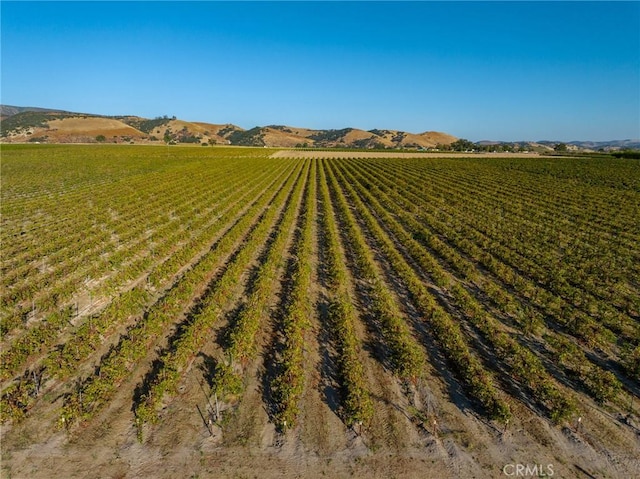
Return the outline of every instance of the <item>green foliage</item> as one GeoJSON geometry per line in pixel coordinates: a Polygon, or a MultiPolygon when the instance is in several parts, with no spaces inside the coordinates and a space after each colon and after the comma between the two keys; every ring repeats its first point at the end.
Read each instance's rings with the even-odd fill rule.
{"type": "Polygon", "coordinates": [[[320,195],[323,204],[322,219],[323,232],[326,238],[326,250],[330,288],[333,298],[329,304],[329,316],[334,334],[338,355],[338,368],[342,386],[342,417],[347,425],[367,424],[373,416],[373,404],[367,387],[362,364],[360,360],[359,342],[355,333],[354,326],[356,315],[347,287],[346,280],[347,276],[345,262],[339,250],[339,236],[334,214],[330,204],[330,198],[325,178],[324,168],[320,168],[320,195]]]}
{"type": "Polygon", "coordinates": [[[218,363],[212,377],[212,393],[216,393],[221,400],[229,396],[233,396],[241,393],[243,389],[243,384],[242,379],[239,375],[235,373],[230,365],[222,363],[218,363]]]}
{"type": "MultiPolygon", "coordinates": [[[[234,145],[249,146],[264,146],[262,127],[255,127],[251,129],[244,131],[234,130],[225,137],[234,145]]],[[[222,131],[218,134],[222,135],[224,133],[222,131]]]]}
{"type": "MultiPolygon", "coordinates": [[[[176,393],[181,373],[205,343],[212,327],[221,315],[224,308],[229,306],[247,264],[254,259],[258,249],[265,241],[279,210],[296,178],[295,174],[289,174],[280,188],[275,188],[275,192],[265,191],[252,203],[255,214],[246,216],[234,225],[230,231],[218,244],[216,252],[220,254],[230,253],[241,235],[246,235],[244,245],[227,265],[224,273],[209,290],[206,296],[200,298],[197,311],[190,320],[172,339],[169,348],[160,356],[160,364],[157,373],[147,379],[147,392],[143,403],[137,406],[142,408],[142,416],[135,415],[139,421],[144,421],[148,416],[147,409],[157,410],[165,394],[172,395],[176,393]],[[267,205],[274,206],[264,211],[267,205]],[[250,226],[257,221],[254,228],[250,226]]],[[[213,382],[230,388],[242,380],[233,373],[231,365],[219,366],[216,373],[219,377],[213,382]]],[[[185,291],[187,297],[192,297],[196,285],[202,282],[206,277],[203,270],[203,277],[196,277],[193,286],[185,291]]],[[[165,307],[161,314],[167,314],[165,307]]]]}
{"type": "Polygon", "coordinates": [[[168,123],[173,119],[175,120],[175,115],[172,119],[166,115],[156,118],[149,120],[143,120],[137,123],[132,125],[141,131],[145,133],[150,133],[156,129],[168,123]]]}
{"type": "Polygon", "coordinates": [[[627,346],[626,352],[624,350],[622,355],[624,367],[630,377],[636,381],[640,381],[640,346],[627,346]]]}
{"type": "Polygon", "coordinates": [[[603,370],[598,368],[591,368],[590,372],[585,379],[585,384],[589,392],[597,402],[602,403],[609,401],[615,400],[622,387],[621,383],[612,372],[603,370]]]}
{"type": "Polygon", "coordinates": [[[299,413],[299,402],[303,393],[305,380],[304,359],[305,334],[310,326],[309,316],[313,313],[308,296],[308,292],[311,288],[311,269],[309,265],[312,251],[312,229],[316,211],[315,207],[316,189],[315,179],[316,170],[314,161],[307,177],[304,202],[299,218],[300,230],[295,248],[296,259],[292,273],[292,287],[290,293],[290,298],[283,320],[282,330],[286,338],[280,358],[277,364],[278,373],[271,386],[273,397],[276,404],[275,422],[279,429],[283,430],[294,427],[299,413]]]}
{"type": "Polygon", "coordinates": [[[232,125],[227,125],[219,130],[217,134],[222,137],[227,137],[228,134],[234,132],[239,131],[238,128],[232,125]]]}
{"type": "Polygon", "coordinates": [[[352,142],[352,148],[371,149],[378,149],[380,150],[385,148],[385,145],[376,138],[371,136],[371,138],[359,139],[352,142]]]}
{"type": "Polygon", "coordinates": [[[309,136],[309,139],[315,140],[315,145],[321,147],[324,145],[337,141],[345,135],[353,130],[353,128],[344,128],[346,129],[333,130],[335,129],[325,130],[321,131],[315,134],[309,136]]]}
{"type": "Polygon", "coordinates": [[[181,143],[200,143],[201,139],[201,137],[196,136],[188,134],[181,136],[178,137],[178,141],[181,143]]]}
{"type": "Polygon", "coordinates": [[[467,151],[471,151],[477,149],[476,145],[472,142],[468,140],[464,139],[459,139],[452,143],[449,147],[450,150],[455,151],[463,152],[467,151]]]}
{"type": "Polygon", "coordinates": [[[617,158],[634,159],[640,159],[640,150],[623,150],[619,151],[616,151],[609,153],[613,156],[617,158]]]}
{"type": "Polygon", "coordinates": [[[389,291],[382,277],[376,269],[373,255],[362,233],[357,226],[356,221],[342,193],[337,191],[338,186],[331,168],[329,174],[331,187],[335,193],[335,199],[346,239],[345,243],[352,250],[359,276],[368,281],[369,286],[368,291],[373,309],[373,313],[381,323],[382,337],[390,350],[392,366],[397,374],[403,379],[415,381],[420,375],[424,367],[425,358],[403,319],[399,307],[389,291]]]}
{"type": "Polygon", "coordinates": [[[567,145],[564,143],[559,143],[555,145],[554,150],[554,151],[559,152],[566,152],[568,149],[567,145]]]}
{"type": "Polygon", "coordinates": [[[0,126],[1,129],[0,136],[5,137],[12,131],[22,131],[31,128],[48,128],[47,122],[49,121],[77,116],[78,114],[66,112],[32,111],[26,111],[11,116],[1,121],[0,126]]]}
{"type": "Polygon", "coordinates": [[[282,125],[268,125],[267,128],[275,129],[287,133],[293,133],[293,131],[287,127],[282,125]]]}
{"type": "Polygon", "coordinates": [[[2,178],[3,264],[0,331],[5,339],[0,370],[5,384],[1,405],[2,421],[18,421],[32,413],[38,401],[52,401],[40,389],[67,382],[59,410],[62,428],[90,420],[110,401],[135,368],[157,350],[157,360],[147,373],[134,406],[139,431],[162,416],[162,405],[175,398],[190,365],[212,340],[218,320],[233,310],[223,361],[208,379],[220,396],[234,401],[242,391],[246,367],[274,343],[258,341],[268,320],[278,331],[269,394],[271,418],[280,432],[296,426],[309,373],[305,358],[306,341],[316,340],[308,319],[318,313],[311,303],[315,260],[327,282],[320,299],[339,391],[340,415],[346,425],[369,424],[376,413],[368,379],[370,358],[363,349],[366,340],[380,340],[381,359],[400,385],[421,380],[432,344],[472,402],[488,417],[506,423],[513,400],[526,402],[560,424],[578,413],[576,400],[582,392],[610,408],[620,407],[623,385],[640,377],[638,313],[637,209],[640,180],[636,160],[603,158],[505,159],[406,159],[317,161],[267,158],[263,149],[158,147],[3,145],[2,178]],[[274,315],[274,288],[286,280],[287,295],[274,315]],[[94,369],[86,367],[102,344],[110,345],[94,369]],[[288,257],[294,258],[282,280],[282,266],[288,257]]]}

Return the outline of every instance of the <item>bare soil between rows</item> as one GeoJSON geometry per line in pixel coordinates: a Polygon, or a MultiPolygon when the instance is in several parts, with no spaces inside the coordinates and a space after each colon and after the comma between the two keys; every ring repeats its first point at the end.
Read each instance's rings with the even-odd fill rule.
{"type": "MultiPolygon", "coordinates": [[[[296,210],[294,226],[282,227],[282,210],[275,212],[271,234],[282,228],[288,239],[282,247],[282,272],[272,284],[258,335],[259,353],[244,369],[244,395],[221,399],[222,419],[215,423],[207,422],[213,401],[207,390],[216,363],[226,359],[222,338],[255,287],[257,266],[263,261],[270,242],[247,257],[246,269],[223,302],[218,322],[210,328],[208,341],[182,371],[177,392],[165,396],[157,424],[145,424],[139,440],[133,409],[139,398],[136,392],[158,357],[179,337],[177,327],[185,322],[185,316],[246,242],[262,216],[257,211],[251,224],[217,261],[178,316],[174,317],[121,384],[108,405],[91,420],[67,431],[56,429],[64,392],[76,386],[74,382],[47,390],[23,422],[2,426],[0,478],[292,478],[296,477],[437,478],[509,478],[519,465],[537,474],[565,478],[617,478],[640,477],[640,431],[635,413],[623,416],[623,408],[614,405],[598,406],[584,394],[577,397],[582,417],[555,426],[516,389],[517,380],[492,361],[491,345],[476,337],[474,328],[465,329],[479,355],[492,369],[505,376],[500,380],[511,393],[512,420],[505,425],[488,420],[451,371],[427,321],[420,312],[360,214],[353,195],[346,204],[353,209],[356,226],[363,231],[377,269],[429,359],[421,378],[414,385],[403,384],[390,370],[369,295],[353,258],[349,254],[348,236],[342,237],[341,250],[350,272],[346,281],[358,313],[356,333],[362,346],[360,358],[374,405],[374,419],[362,428],[347,428],[340,416],[341,391],[337,373],[332,325],[327,316],[329,297],[326,275],[321,203],[317,192],[314,201],[313,252],[308,260],[314,272],[308,300],[313,310],[305,336],[304,359],[305,383],[298,426],[284,433],[277,431],[271,419],[268,386],[275,355],[286,340],[279,328],[290,293],[301,224],[300,197],[293,204],[296,210]]],[[[434,153],[298,151],[277,152],[280,158],[415,157],[439,157],[434,153]]],[[[443,289],[437,289],[390,228],[382,228],[448,312],[462,323],[466,319],[443,289]]],[[[91,357],[80,362],[78,377],[94,367],[107,345],[102,345],[91,357]]],[[[350,178],[347,174],[336,182],[335,198],[350,178]]],[[[209,250],[204,248],[189,264],[190,268],[209,250]]],[[[474,155],[474,157],[513,157],[517,154],[474,155]]],[[[124,333],[121,328],[112,334],[114,341],[124,333]]],[[[632,395],[628,409],[638,411],[632,395]]],[[[343,230],[347,223],[338,217],[338,224],[343,230]]],[[[471,156],[448,154],[446,158],[471,156]]],[[[226,226],[214,240],[225,235],[226,226]]]]}

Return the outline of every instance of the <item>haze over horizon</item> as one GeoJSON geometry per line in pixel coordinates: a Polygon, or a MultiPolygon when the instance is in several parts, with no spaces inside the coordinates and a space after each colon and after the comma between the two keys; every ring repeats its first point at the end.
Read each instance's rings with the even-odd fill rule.
{"type": "Polygon", "coordinates": [[[185,120],[235,124],[244,128],[276,124],[322,129],[332,128],[395,129],[413,132],[436,130],[472,140],[581,140],[602,141],[640,137],[640,2],[413,2],[281,2],[180,2],[1,2],[2,19],[1,104],[41,107],[107,115],[131,114],[147,117],[174,115],[185,120]]]}

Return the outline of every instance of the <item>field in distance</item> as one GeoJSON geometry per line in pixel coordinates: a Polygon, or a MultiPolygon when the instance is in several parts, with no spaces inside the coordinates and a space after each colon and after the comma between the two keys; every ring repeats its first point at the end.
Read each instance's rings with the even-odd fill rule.
{"type": "Polygon", "coordinates": [[[97,477],[506,477],[520,465],[528,472],[565,478],[640,476],[640,166],[637,160],[593,158],[376,158],[349,151],[349,158],[332,158],[320,151],[299,156],[264,148],[204,148],[101,145],[3,145],[1,170],[2,256],[1,351],[2,477],[83,477],[88,470],[97,477]]]}

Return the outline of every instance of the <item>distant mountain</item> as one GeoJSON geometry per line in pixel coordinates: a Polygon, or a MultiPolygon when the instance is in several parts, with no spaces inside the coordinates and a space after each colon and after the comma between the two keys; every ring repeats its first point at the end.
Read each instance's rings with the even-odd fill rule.
{"type": "Polygon", "coordinates": [[[44,108],[30,107],[20,107],[4,105],[0,105],[0,117],[4,118],[15,115],[19,113],[28,112],[39,112],[43,113],[60,112],[60,110],[53,110],[44,108]]]}
{"type": "Polygon", "coordinates": [[[39,108],[0,105],[2,120],[0,127],[2,142],[81,143],[107,142],[112,143],[187,143],[279,147],[378,148],[431,148],[440,144],[445,145],[453,143],[457,138],[448,134],[433,131],[416,134],[395,130],[375,130],[366,131],[354,128],[319,130],[278,125],[258,126],[247,130],[231,124],[216,124],[186,121],[167,116],[150,119],[134,116],[106,116],[39,108]]]}
{"type": "MultiPolygon", "coordinates": [[[[573,145],[581,149],[599,150],[601,149],[605,150],[630,149],[640,149],[640,139],[628,139],[626,140],[618,140],[594,142],[592,141],[573,141],[565,143],[568,145],[573,145]]],[[[556,144],[560,142],[549,142],[541,141],[542,144],[556,144]]]]}
{"type": "Polygon", "coordinates": [[[494,146],[498,147],[508,145],[514,147],[527,148],[533,151],[543,152],[545,151],[553,151],[556,146],[560,144],[566,144],[569,151],[612,151],[628,149],[640,149],[640,140],[634,140],[629,139],[625,140],[616,140],[596,142],[592,141],[572,141],[568,142],[544,140],[536,141],[517,141],[513,142],[486,140],[475,142],[479,147],[488,148],[494,146]]]}

